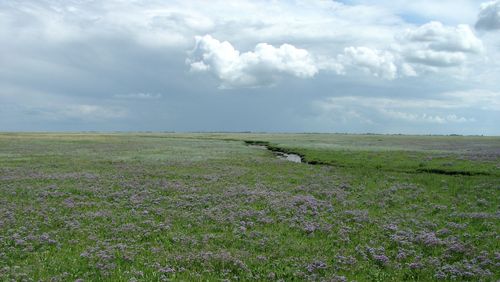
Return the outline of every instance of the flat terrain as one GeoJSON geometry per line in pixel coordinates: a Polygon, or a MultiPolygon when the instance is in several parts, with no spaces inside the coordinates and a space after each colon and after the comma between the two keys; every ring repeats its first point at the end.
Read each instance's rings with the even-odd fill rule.
{"type": "Polygon", "coordinates": [[[318,134],[54,134],[2,133],[0,137],[0,281],[71,281],[260,280],[391,281],[414,280],[474,280],[497,281],[500,277],[500,138],[488,137],[408,136],[318,134]],[[306,163],[295,163],[277,158],[271,151],[261,147],[247,145],[244,141],[257,141],[271,149],[300,154],[306,163]]]}

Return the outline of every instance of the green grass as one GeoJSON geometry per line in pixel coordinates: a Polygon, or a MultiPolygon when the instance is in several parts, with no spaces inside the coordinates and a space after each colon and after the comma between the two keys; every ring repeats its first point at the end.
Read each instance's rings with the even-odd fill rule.
{"type": "Polygon", "coordinates": [[[499,209],[500,183],[500,137],[350,135],[330,134],[101,134],[0,133],[0,280],[104,281],[221,280],[326,280],[387,281],[478,280],[495,281],[500,279],[499,209]],[[273,152],[247,145],[254,142],[272,149],[300,154],[309,164],[297,164],[277,159],[273,152]]]}

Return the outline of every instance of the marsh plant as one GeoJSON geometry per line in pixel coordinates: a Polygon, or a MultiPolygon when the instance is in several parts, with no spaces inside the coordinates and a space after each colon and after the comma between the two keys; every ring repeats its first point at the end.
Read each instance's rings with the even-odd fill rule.
{"type": "Polygon", "coordinates": [[[257,280],[280,281],[298,280],[329,281],[475,280],[492,281],[500,279],[500,254],[499,243],[500,149],[499,140],[494,138],[414,137],[411,148],[406,136],[199,134],[0,134],[0,281],[78,281],[257,280]],[[277,158],[273,152],[245,145],[244,140],[260,140],[322,164],[295,163],[277,158]],[[438,172],[467,171],[471,174],[438,172]]]}

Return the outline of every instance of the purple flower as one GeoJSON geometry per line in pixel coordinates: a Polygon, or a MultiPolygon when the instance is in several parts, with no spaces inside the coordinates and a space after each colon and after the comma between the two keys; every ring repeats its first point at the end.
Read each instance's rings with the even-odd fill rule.
{"type": "Polygon", "coordinates": [[[442,244],[442,241],[438,238],[436,236],[434,232],[422,232],[416,237],[416,241],[428,247],[432,247],[437,246],[442,244]]]}
{"type": "Polygon", "coordinates": [[[162,267],[157,270],[161,273],[167,274],[168,273],[175,273],[175,269],[172,268],[167,266],[168,267],[162,267]]]}
{"type": "Polygon", "coordinates": [[[307,233],[312,233],[318,229],[319,228],[318,224],[309,222],[308,222],[304,223],[304,225],[303,230],[307,233]]]}
{"type": "Polygon", "coordinates": [[[422,269],[424,267],[422,263],[418,261],[414,262],[410,263],[409,262],[408,267],[413,270],[422,269]]]}
{"type": "Polygon", "coordinates": [[[399,250],[397,255],[396,258],[398,260],[402,260],[406,259],[407,255],[405,251],[403,250],[399,250]]]}
{"type": "Polygon", "coordinates": [[[384,266],[388,265],[390,261],[388,257],[384,255],[373,255],[373,258],[376,263],[380,265],[384,266]]]}
{"type": "Polygon", "coordinates": [[[327,268],[327,266],[325,262],[321,261],[314,261],[314,262],[308,265],[307,268],[308,272],[314,272],[314,271],[327,268]]]}

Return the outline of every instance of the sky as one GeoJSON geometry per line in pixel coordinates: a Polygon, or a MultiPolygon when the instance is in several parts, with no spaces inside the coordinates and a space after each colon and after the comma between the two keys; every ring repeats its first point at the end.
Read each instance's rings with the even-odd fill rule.
{"type": "Polygon", "coordinates": [[[283,1],[237,0],[228,1],[92,0],[0,0],[0,131],[214,131],[374,133],[500,135],[500,1],[446,0],[405,1],[401,0],[283,1]]]}

